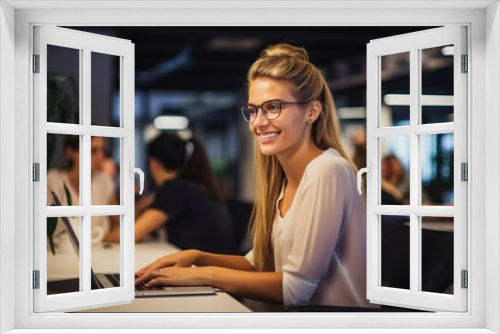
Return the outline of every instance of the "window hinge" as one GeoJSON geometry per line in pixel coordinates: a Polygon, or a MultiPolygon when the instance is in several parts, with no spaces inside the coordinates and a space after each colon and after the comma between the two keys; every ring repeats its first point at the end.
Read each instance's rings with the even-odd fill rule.
{"type": "Polygon", "coordinates": [[[461,270],[461,288],[464,289],[468,288],[468,271],[466,270],[461,270]]]}
{"type": "Polygon", "coordinates": [[[38,270],[34,270],[33,273],[33,289],[39,289],[40,287],[40,271],[38,270]]]}
{"type": "Polygon", "coordinates": [[[461,73],[467,73],[468,71],[468,56],[466,55],[461,55],[461,73]]]}
{"type": "Polygon", "coordinates": [[[40,164],[38,163],[34,163],[33,166],[33,181],[38,182],[40,181],[40,164]]]}
{"type": "Polygon", "coordinates": [[[34,55],[33,56],[33,73],[40,73],[40,55],[36,54],[34,55]]]}
{"type": "Polygon", "coordinates": [[[466,163],[461,163],[461,181],[468,181],[468,164],[466,163]]]}

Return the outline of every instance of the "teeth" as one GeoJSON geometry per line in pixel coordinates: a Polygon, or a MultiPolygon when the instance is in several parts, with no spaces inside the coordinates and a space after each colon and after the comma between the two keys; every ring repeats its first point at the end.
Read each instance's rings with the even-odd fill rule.
{"type": "Polygon", "coordinates": [[[268,133],[262,134],[260,135],[262,139],[272,138],[277,136],[279,134],[276,132],[272,132],[274,133],[268,133]]]}

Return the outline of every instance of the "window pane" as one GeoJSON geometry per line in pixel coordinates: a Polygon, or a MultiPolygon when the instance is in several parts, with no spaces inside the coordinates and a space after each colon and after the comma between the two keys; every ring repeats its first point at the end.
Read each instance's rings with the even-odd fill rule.
{"type": "Polygon", "coordinates": [[[393,137],[380,138],[380,145],[381,159],[380,163],[381,179],[381,205],[408,205],[410,193],[410,141],[409,136],[395,136],[393,137]]]}
{"type": "Polygon", "coordinates": [[[404,289],[409,289],[410,283],[410,233],[409,216],[398,216],[399,221],[394,219],[395,216],[381,216],[381,261],[382,269],[381,286],[404,289]]]}
{"type": "Polygon", "coordinates": [[[80,50],[57,46],[47,45],[47,122],[80,124],[79,96],[80,86],[79,78],[80,68],[80,50]]]}
{"type": "Polygon", "coordinates": [[[422,233],[422,283],[421,290],[423,291],[450,294],[453,294],[453,280],[454,258],[453,254],[454,238],[454,221],[453,217],[421,217],[422,233]]]}
{"type": "Polygon", "coordinates": [[[422,193],[420,203],[423,205],[453,205],[454,199],[454,134],[434,134],[430,135],[420,135],[421,157],[421,171],[422,193]]]}
{"type": "Polygon", "coordinates": [[[91,139],[91,172],[92,176],[91,181],[91,205],[118,205],[121,203],[120,198],[120,189],[121,179],[120,166],[121,138],[115,138],[99,137],[93,136],[91,139]]]}
{"type": "Polygon", "coordinates": [[[91,124],[102,126],[120,126],[120,57],[106,54],[91,52],[91,124]]]}
{"type": "Polygon", "coordinates": [[[410,110],[409,106],[410,96],[410,52],[388,55],[380,57],[381,63],[381,105],[380,126],[383,127],[409,125],[410,119],[410,110]]]}
{"type": "MultiPolygon", "coordinates": [[[[69,232],[64,223],[63,218],[49,217],[47,221],[47,294],[57,294],[81,291],[80,287],[79,272],[79,256],[69,237],[69,232]]],[[[80,217],[68,217],[67,222],[72,226],[75,231],[79,231],[80,217]]]]}
{"type": "Polygon", "coordinates": [[[75,135],[69,135],[47,134],[47,196],[48,206],[58,205],[56,201],[56,197],[62,206],[76,206],[80,205],[80,167],[79,163],[80,159],[80,137],[75,135]]]}
{"type": "Polygon", "coordinates": [[[443,46],[421,50],[422,83],[421,90],[422,117],[421,124],[448,122],[454,122],[454,109],[453,105],[454,87],[453,64],[454,60],[454,48],[452,44],[447,46],[443,46]]]}
{"type": "Polygon", "coordinates": [[[91,265],[94,272],[102,286],[92,283],[92,289],[119,287],[121,282],[120,277],[120,246],[121,216],[117,215],[112,216],[93,216],[92,219],[91,230],[92,240],[97,239],[102,239],[104,237],[104,233],[109,233],[118,237],[116,241],[112,243],[96,244],[92,245],[91,265]],[[108,228],[103,228],[103,226],[108,226],[108,228]]]}

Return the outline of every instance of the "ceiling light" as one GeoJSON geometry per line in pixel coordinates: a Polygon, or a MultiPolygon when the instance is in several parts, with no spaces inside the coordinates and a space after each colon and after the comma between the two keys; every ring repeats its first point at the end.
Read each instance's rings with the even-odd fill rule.
{"type": "Polygon", "coordinates": [[[452,45],[450,46],[446,46],[442,47],[441,51],[444,56],[453,56],[454,54],[454,46],[452,45]]]}
{"type": "Polygon", "coordinates": [[[174,116],[162,115],[164,116],[160,116],[156,117],[153,123],[156,129],[161,130],[184,130],[188,128],[189,126],[189,120],[187,117],[183,116],[174,116]]]}

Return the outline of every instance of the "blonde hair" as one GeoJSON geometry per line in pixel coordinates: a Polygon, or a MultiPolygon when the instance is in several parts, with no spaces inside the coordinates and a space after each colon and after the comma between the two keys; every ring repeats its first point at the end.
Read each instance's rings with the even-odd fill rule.
{"type": "MultiPolygon", "coordinates": [[[[357,167],[346,153],[343,147],[340,135],[340,129],[333,97],[323,74],[316,66],[310,63],[308,54],[304,48],[285,44],[277,44],[268,47],[262,51],[259,58],[253,63],[248,72],[247,79],[247,85],[259,78],[265,78],[292,83],[296,89],[292,93],[297,101],[319,101],[322,106],[322,111],[319,117],[313,124],[311,133],[314,144],[321,150],[332,148],[336,149],[340,155],[350,163],[356,175],[357,167]]],[[[285,174],[279,162],[275,156],[263,155],[257,142],[254,150],[255,160],[256,199],[251,219],[252,223],[251,227],[254,243],[253,247],[255,268],[260,271],[274,271],[273,264],[271,242],[272,225],[276,214],[276,202],[279,195],[285,174]]]]}

